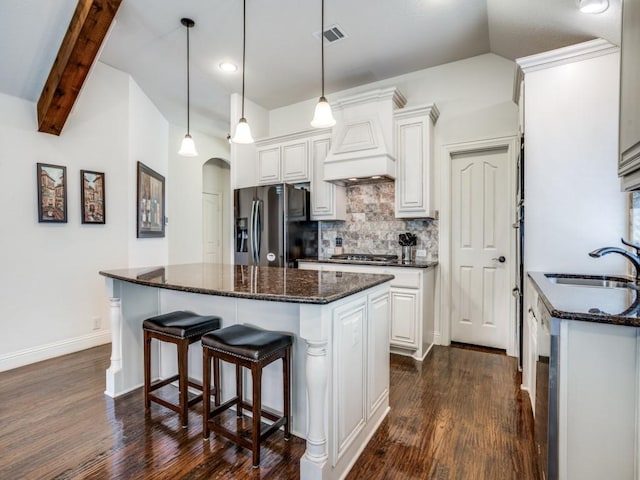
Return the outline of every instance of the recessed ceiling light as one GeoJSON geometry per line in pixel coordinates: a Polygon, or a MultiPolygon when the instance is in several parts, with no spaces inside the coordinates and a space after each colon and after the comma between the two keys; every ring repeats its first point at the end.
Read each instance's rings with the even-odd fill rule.
{"type": "Polygon", "coordinates": [[[238,68],[235,64],[228,62],[223,62],[219,64],[219,67],[222,71],[227,72],[234,72],[238,70],[238,68]]]}
{"type": "Polygon", "coordinates": [[[349,181],[355,182],[359,180],[359,179],[354,177],[352,178],[348,178],[349,181]]]}
{"type": "Polygon", "coordinates": [[[589,13],[596,14],[601,13],[607,10],[609,6],[609,0],[578,0],[578,6],[581,12],[585,13],[589,13]]]}
{"type": "Polygon", "coordinates": [[[374,175],[376,176],[372,176],[371,179],[378,179],[383,178],[379,175],[374,175]]]}

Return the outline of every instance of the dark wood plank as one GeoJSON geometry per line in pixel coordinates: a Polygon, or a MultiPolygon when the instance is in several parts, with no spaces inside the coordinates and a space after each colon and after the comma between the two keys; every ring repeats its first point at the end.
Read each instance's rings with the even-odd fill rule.
{"type": "Polygon", "coordinates": [[[68,28],[37,104],[38,122],[38,130],[41,132],[59,135],[65,123],[112,22],[122,0],[79,0],[68,28]]]}
{"type": "MultiPolygon", "coordinates": [[[[110,348],[109,344],[0,374],[0,479],[120,479],[147,478],[172,480],[185,479],[299,479],[299,460],[304,452],[304,441],[294,436],[287,442],[279,431],[263,443],[261,469],[251,469],[251,452],[214,435],[206,443],[201,436],[201,404],[191,409],[188,428],[181,428],[178,415],[152,403],[150,415],[145,416],[142,387],[114,401],[104,395],[105,370],[109,364],[110,348]]],[[[534,480],[538,478],[533,450],[531,415],[525,395],[520,392],[515,359],[500,355],[455,348],[435,347],[423,364],[406,357],[391,356],[391,412],[350,473],[347,479],[449,479],[534,480]]],[[[223,421],[236,427],[235,412],[226,412],[223,421]]],[[[248,434],[251,421],[244,416],[239,427],[248,434]]],[[[166,386],[169,397],[178,389],[166,386]]]]}

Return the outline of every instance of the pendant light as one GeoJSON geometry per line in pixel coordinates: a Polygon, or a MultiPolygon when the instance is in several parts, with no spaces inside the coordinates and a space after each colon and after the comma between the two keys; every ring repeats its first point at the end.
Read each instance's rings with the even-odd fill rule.
{"type": "Polygon", "coordinates": [[[242,66],[242,98],[241,117],[236,128],[232,142],[242,144],[250,144],[254,142],[249,125],[244,115],[245,89],[245,68],[246,46],[246,0],[243,0],[243,43],[242,66]]]}
{"type": "Polygon", "coordinates": [[[322,89],[321,96],[316,106],[313,119],[310,123],[312,127],[319,128],[331,127],[337,123],[332,114],[330,105],[324,95],[324,0],[321,0],[321,30],[320,34],[321,48],[321,67],[322,89]]]}
{"type": "Polygon", "coordinates": [[[597,14],[602,13],[608,9],[609,5],[609,0],[578,0],[578,4],[580,11],[584,13],[588,13],[597,14]]]}
{"type": "Polygon", "coordinates": [[[189,55],[190,51],[189,38],[189,29],[193,27],[196,23],[191,19],[182,17],[181,22],[186,28],[187,32],[187,132],[182,141],[180,149],[178,152],[179,155],[189,157],[194,157],[198,155],[194,142],[190,134],[190,86],[189,63],[189,55]]]}

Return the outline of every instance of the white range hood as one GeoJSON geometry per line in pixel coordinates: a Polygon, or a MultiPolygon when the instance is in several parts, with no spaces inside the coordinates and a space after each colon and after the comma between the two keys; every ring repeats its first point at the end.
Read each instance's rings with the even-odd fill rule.
{"type": "Polygon", "coordinates": [[[324,162],[324,180],[341,185],[360,183],[367,183],[396,179],[396,161],[394,153],[393,132],[393,114],[395,110],[403,107],[406,103],[406,98],[394,87],[367,92],[335,102],[332,106],[337,125],[333,128],[331,149],[324,162]]]}

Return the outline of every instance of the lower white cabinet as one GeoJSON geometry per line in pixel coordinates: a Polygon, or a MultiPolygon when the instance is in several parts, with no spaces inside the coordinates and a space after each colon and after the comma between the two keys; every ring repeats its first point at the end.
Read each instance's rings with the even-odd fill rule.
{"type": "Polygon", "coordinates": [[[389,340],[391,352],[412,357],[418,360],[424,360],[433,344],[434,334],[434,303],[435,281],[435,268],[394,267],[310,262],[299,262],[300,269],[395,275],[391,285],[390,299],[391,307],[391,320],[389,328],[389,340]]]}

